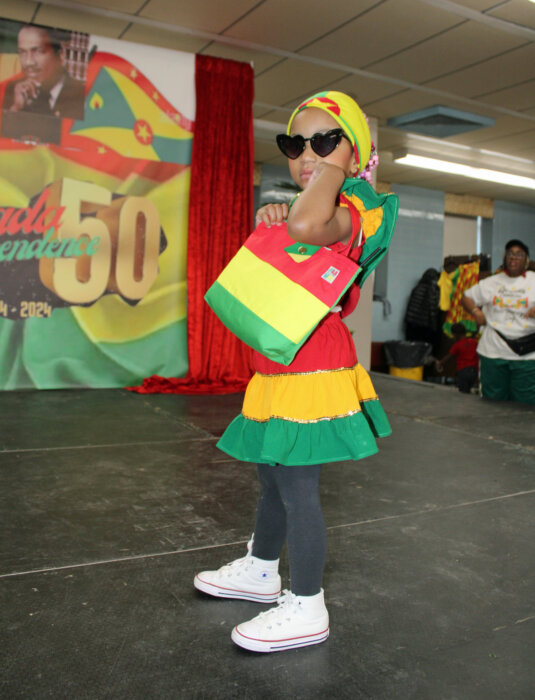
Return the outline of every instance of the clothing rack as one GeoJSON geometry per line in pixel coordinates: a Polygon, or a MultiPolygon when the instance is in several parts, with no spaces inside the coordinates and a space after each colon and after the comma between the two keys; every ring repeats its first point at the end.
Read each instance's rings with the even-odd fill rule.
{"type": "Polygon", "coordinates": [[[470,255],[446,256],[443,262],[444,270],[451,272],[460,265],[478,261],[480,265],[480,272],[490,272],[490,255],[484,254],[474,254],[470,255]]]}

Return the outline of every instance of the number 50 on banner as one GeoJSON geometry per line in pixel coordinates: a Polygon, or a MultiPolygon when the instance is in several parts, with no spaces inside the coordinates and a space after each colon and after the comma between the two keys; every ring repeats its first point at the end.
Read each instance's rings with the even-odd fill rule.
{"type": "Polygon", "coordinates": [[[71,304],[91,304],[105,293],[117,293],[130,301],[138,301],[146,295],[157,277],[161,234],[159,213],[154,203],[144,197],[134,196],[121,196],[112,200],[112,194],[105,188],[93,183],[64,178],[50,185],[47,206],[63,209],[59,225],[50,238],[50,243],[56,242],[60,249],[77,251],[66,257],[42,257],[39,262],[39,274],[42,283],[59,297],[71,304]]]}

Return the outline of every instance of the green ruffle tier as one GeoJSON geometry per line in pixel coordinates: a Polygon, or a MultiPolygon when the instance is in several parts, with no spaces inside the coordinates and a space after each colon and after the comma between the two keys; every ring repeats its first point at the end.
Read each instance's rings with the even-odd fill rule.
{"type": "Polygon", "coordinates": [[[378,400],[362,403],[362,411],[350,416],[311,423],[300,423],[273,418],[265,422],[252,421],[240,414],[231,423],[217,444],[220,449],[236,459],[249,462],[288,465],[286,466],[320,464],[337,461],[356,460],[375,454],[378,450],[375,437],[386,437],[392,433],[387,417],[378,400]]]}

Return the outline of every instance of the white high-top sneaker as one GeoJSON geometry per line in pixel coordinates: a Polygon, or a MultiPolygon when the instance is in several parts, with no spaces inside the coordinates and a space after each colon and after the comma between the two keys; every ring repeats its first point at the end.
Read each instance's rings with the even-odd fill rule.
{"type": "Polygon", "coordinates": [[[194,579],[194,585],[198,590],[213,596],[225,598],[240,599],[264,603],[274,603],[278,598],[281,591],[281,579],[278,573],[279,560],[270,561],[262,560],[249,554],[224,566],[217,570],[199,572],[194,579]]]}
{"type": "Polygon", "coordinates": [[[233,641],[239,646],[251,651],[262,652],[272,652],[297,648],[321,643],[329,637],[329,617],[324,602],[323,589],[319,594],[312,596],[297,596],[285,590],[278,600],[278,606],[261,613],[254,618],[235,627],[231,636],[233,641]]]}

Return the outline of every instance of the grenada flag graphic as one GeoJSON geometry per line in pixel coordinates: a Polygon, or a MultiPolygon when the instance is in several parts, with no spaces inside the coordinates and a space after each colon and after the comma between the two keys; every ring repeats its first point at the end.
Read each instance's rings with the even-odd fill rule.
{"type": "MultiPolygon", "coordinates": [[[[61,144],[35,145],[0,137],[0,389],[90,387],[120,387],[136,384],[149,375],[182,376],[187,372],[186,305],[186,260],[190,166],[193,125],[172,102],[180,103],[180,89],[168,99],[137,67],[117,54],[95,52],[89,63],[83,120],[62,120],[61,144]]],[[[156,50],[163,73],[175,52],[156,50]]],[[[181,88],[194,90],[192,72],[176,79],[181,88]]]]}
{"type": "Polygon", "coordinates": [[[89,79],[94,78],[86,99],[85,117],[83,121],[75,121],[69,134],[82,136],[128,157],[182,164],[189,164],[191,159],[192,133],[192,124],[182,116],[132,64],[115,55],[104,53],[94,56],[90,66],[89,79]]]}

